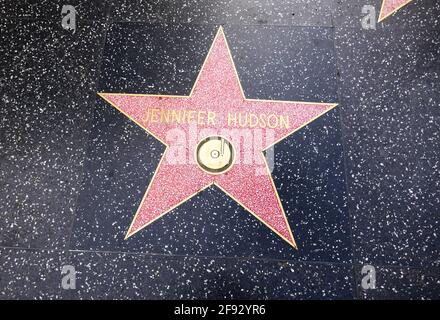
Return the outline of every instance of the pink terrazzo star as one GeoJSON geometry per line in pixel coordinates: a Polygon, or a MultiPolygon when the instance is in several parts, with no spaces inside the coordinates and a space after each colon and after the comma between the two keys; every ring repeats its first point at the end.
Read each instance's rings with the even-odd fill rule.
{"type": "Polygon", "coordinates": [[[388,17],[407,4],[411,2],[413,0],[383,0],[381,11],[379,17],[379,22],[384,20],[384,19],[388,17]]]}
{"type": "Polygon", "coordinates": [[[177,96],[101,93],[100,96],[160,141],[167,147],[140,205],[126,236],[128,238],[211,185],[217,186],[283,239],[296,249],[296,244],[264,156],[263,151],[333,108],[336,104],[245,99],[222,27],[220,27],[192,90],[189,96],[177,96]],[[215,174],[203,170],[195,159],[196,147],[203,137],[227,131],[242,134],[252,134],[242,140],[244,146],[252,144],[255,161],[244,160],[250,151],[233,143],[236,155],[231,166],[226,172],[215,174]],[[237,120],[236,115],[242,115],[241,125],[237,120]],[[176,150],[181,152],[176,161],[176,150]],[[266,138],[256,141],[261,136],[266,138]]]}

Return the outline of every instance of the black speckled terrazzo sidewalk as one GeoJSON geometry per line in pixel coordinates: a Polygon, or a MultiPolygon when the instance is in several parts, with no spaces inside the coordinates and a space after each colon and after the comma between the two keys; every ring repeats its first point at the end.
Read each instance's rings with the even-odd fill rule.
{"type": "MultiPolygon", "coordinates": [[[[440,299],[440,2],[433,0],[413,0],[371,30],[361,28],[363,0],[260,0],[102,1],[70,0],[77,12],[76,32],[62,29],[62,0],[30,1],[0,0],[0,299],[440,299]],[[220,25],[224,31],[243,91],[248,99],[335,103],[339,105],[275,145],[275,165],[271,175],[298,248],[292,247],[214,184],[129,238],[124,238],[165,151],[164,145],[99,96],[98,92],[173,95],[189,95],[220,25]],[[61,272],[65,266],[73,266],[76,272],[76,289],[63,289],[61,272]],[[366,264],[376,269],[376,288],[364,289],[362,269],[366,264]]],[[[382,0],[369,1],[379,10],[382,0]]]]}

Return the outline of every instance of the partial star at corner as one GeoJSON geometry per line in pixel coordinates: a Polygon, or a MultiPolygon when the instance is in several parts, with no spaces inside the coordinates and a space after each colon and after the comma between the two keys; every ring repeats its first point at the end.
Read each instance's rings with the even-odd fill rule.
{"type": "Polygon", "coordinates": [[[414,0],[383,0],[381,11],[379,17],[379,22],[383,21],[385,19],[390,16],[403,7],[413,1],[414,0]]]}

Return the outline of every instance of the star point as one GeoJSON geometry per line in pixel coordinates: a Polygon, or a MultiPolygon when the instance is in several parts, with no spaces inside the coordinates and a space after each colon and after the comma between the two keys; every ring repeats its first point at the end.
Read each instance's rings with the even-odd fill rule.
{"type": "Polygon", "coordinates": [[[379,22],[381,22],[387,18],[406,5],[413,1],[414,0],[383,0],[380,13],[379,16],[379,22]]]}

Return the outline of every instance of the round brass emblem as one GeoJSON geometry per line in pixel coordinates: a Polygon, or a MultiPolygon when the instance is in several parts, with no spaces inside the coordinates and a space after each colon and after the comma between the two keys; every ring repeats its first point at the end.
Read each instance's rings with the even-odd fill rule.
{"type": "Polygon", "coordinates": [[[231,143],[226,139],[222,137],[218,136],[211,136],[200,141],[197,147],[196,152],[196,159],[199,166],[205,171],[211,174],[220,174],[225,172],[232,166],[235,156],[233,147],[231,143]]]}

